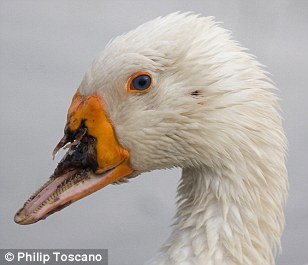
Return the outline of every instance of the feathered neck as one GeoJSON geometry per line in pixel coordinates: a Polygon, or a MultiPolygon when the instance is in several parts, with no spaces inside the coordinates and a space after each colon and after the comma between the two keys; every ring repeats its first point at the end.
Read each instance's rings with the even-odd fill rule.
{"type": "Polygon", "coordinates": [[[285,192],[285,187],[275,184],[275,176],[258,180],[252,179],[249,173],[245,176],[238,175],[242,170],[233,171],[228,169],[216,171],[205,167],[200,169],[190,168],[184,169],[178,191],[178,208],[172,234],[155,258],[149,264],[156,265],[202,264],[207,265],[254,265],[258,264],[263,265],[275,264],[274,256],[276,251],[280,246],[280,237],[283,229],[284,219],[281,198],[285,192]]]}
{"type": "Polygon", "coordinates": [[[127,34],[117,38],[110,43],[86,76],[81,86],[81,92],[88,95],[102,87],[100,94],[105,100],[107,112],[116,129],[118,140],[130,153],[130,164],[140,172],[173,167],[184,167],[181,183],[178,190],[178,201],[179,205],[172,234],[156,259],[150,264],[161,265],[224,265],[264,265],[274,264],[273,250],[279,246],[284,220],[283,207],[287,192],[287,173],[284,160],[286,145],[286,140],[283,132],[277,99],[273,93],[274,87],[259,63],[232,39],[229,32],[221,28],[210,18],[204,18],[193,15],[175,13],[148,23],[127,34]],[[130,75],[145,68],[154,74],[155,88],[141,97],[123,96],[123,90],[130,75]]]}

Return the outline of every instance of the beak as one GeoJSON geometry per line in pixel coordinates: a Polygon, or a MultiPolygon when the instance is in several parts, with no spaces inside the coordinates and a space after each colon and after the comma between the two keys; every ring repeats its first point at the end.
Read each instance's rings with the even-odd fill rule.
{"type": "Polygon", "coordinates": [[[45,218],[51,214],[64,208],[74,202],[110,184],[118,181],[125,177],[132,175],[133,171],[129,164],[129,153],[118,142],[112,124],[108,119],[104,107],[104,103],[98,95],[83,96],[77,91],[73,98],[68,114],[64,137],[60,140],[53,153],[54,156],[63,147],[69,149],[47,182],[27,200],[23,206],[15,215],[14,221],[19,224],[29,224],[34,223],[45,218]]]}

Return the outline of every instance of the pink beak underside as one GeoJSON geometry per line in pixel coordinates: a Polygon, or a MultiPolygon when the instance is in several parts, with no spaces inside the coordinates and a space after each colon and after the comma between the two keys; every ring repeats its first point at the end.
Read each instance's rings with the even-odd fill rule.
{"type": "Polygon", "coordinates": [[[43,219],[55,212],[64,208],[74,202],[100,189],[112,173],[114,169],[104,173],[106,174],[97,175],[85,170],[72,170],[52,180],[52,178],[40,188],[38,192],[28,200],[20,210],[16,214],[14,218],[15,222],[19,224],[31,224],[43,219]]]}

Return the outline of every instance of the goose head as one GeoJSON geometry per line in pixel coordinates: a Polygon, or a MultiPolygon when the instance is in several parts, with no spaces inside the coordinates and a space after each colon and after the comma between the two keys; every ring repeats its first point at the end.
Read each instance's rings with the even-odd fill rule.
{"type": "MultiPolygon", "coordinates": [[[[286,142],[281,125],[276,96],[273,93],[274,87],[259,63],[238,44],[230,38],[230,33],[217,25],[212,19],[188,13],[175,13],[145,23],[134,30],[111,41],[89,68],[75,94],[68,112],[64,135],[53,153],[65,146],[69,149],[46,184],[33,194],[15,216],[15,222],[22,224],[30,224],[38,221],[111,183],[123,182],[144,172],[160,169],[179,167],[183,168],[182,183],[178,193],[194,195],[193,200],[205,198],[209,190],[226,205],[237,202],[244,207],[249,203],[250,207],[256,207],[255,215],[259,222],[263,222],[264,216],[270,212],[274,216],[269,225],[276,226],[274,239],[268,239],[270,249],[278,243],[283,225],[283,204],[286,194],[287,181],[284,160],[286,142]],[[198,175],[202,175],[202,180],[197,186],[191,187],[198,175]],[[263,200],[271,200],[267,204],[263,200]]],[[[187,216],[177,223],[189,222],[187,216]]],[[[187,197],[183,196],[183,201],[187,201],[187,197]]],[[[245,220],[244,214],[240,217],[245,220]]]]}

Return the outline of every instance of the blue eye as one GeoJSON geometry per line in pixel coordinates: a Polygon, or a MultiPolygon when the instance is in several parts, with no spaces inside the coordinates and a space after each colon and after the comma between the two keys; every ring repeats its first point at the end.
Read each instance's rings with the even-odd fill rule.
{"type": "Polygon", "coordinates": [[[144,90],[148,88],[151,84],[151,78],[147,75],[140,75],[133,79],[132,84],[132,88],[136,90],[144,90]]]}
{"type": "Polygon", "coordinates": [[[145,72],[138,72],[138,73],[132,76],[129,81],[129,85],[128,87],[131,92],[144,92],[151,87],[152,81],[151,75],[145,72]]]}

